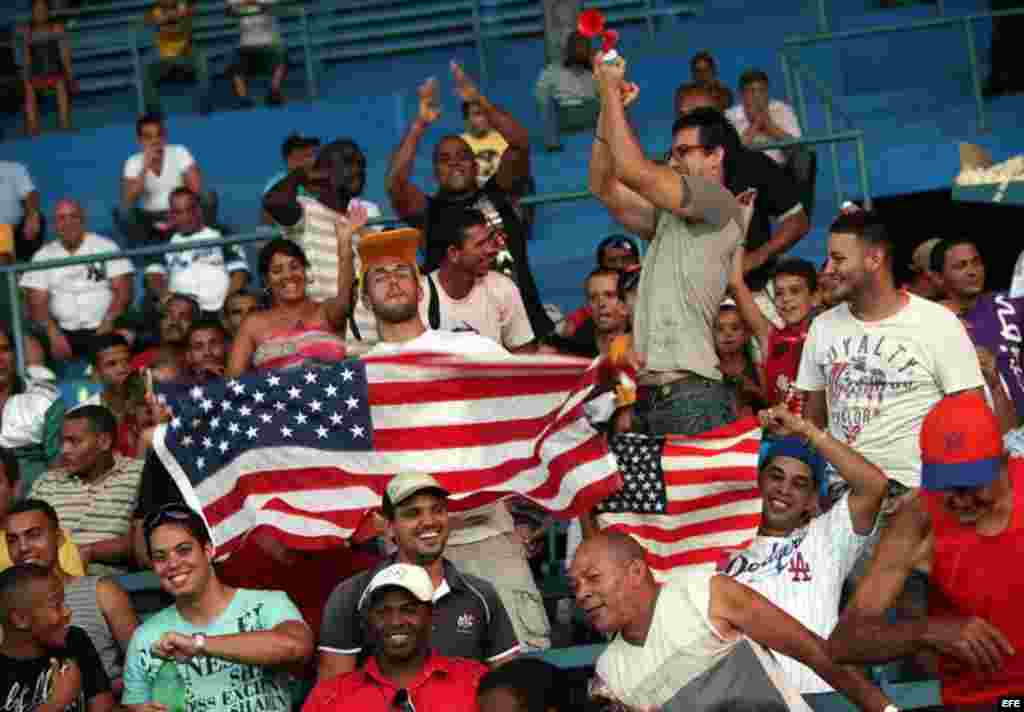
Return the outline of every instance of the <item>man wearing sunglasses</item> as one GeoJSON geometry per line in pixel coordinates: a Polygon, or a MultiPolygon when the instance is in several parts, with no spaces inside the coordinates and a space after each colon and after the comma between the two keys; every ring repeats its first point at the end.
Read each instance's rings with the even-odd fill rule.
{"type": "Polygon", "coordinates": [[[323,680],[314,689],[303,708],[304,712],[335,712],[343,709],[364,712],[472,712],[477,709],[476,692],[480,680],[487,671],[486,666],[472,660],[442,656],[430,648],[435,589],[430,576],[421,566],[397,563],[380,570],[371,580],[358,602],[360,623],[366,632],[371,655],[358,671],[323,680]]]}

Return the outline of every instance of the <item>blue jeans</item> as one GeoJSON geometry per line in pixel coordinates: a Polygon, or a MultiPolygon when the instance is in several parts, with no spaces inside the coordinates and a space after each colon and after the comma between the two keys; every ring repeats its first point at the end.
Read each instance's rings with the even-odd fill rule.
{"type": "Polygon", "coordinates": [[[655,436],[675,434],[684,435],[696,435],[728,424],[736,420],[735,399],[732,389],[721,382],[708,379],[695,375],[663,386],[643,386],[639,388],[634,414],[640,431],[655,436]]]}

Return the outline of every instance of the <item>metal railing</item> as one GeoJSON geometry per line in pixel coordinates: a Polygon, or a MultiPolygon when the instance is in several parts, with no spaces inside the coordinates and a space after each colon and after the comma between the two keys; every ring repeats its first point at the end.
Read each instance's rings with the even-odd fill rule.
{"type": "Polygon", "coordinates": [[[989,129],[982,89],[976,40],[973,23],[1007,17],[1024,16],[1024,8],[982,13],[976,13],[955,17],[942,17],[931,20],[923,20],[897,25],[891,25],[847,31],[825,32],[807,36],[795,36],[785,39],[781,52],[785,62],[795,63],[796,59],[792,53],[798,48],[826,44],[842,40],[926,30],[938,28],[961,26],[965,42],[972,84],[972,92],[977,114],[979,131],[985,132],[989,129]]]}
{"type": "MultiPolygon", "coordinates": [[[[815,0],[816,19],[819,33],[825,33],[830,32],[830,26],[828,10],[828,0],[815,0]]],[[[940,17],[945,17],[945,8],[943,0],[936,0],[936,14],[940,17]]]]}

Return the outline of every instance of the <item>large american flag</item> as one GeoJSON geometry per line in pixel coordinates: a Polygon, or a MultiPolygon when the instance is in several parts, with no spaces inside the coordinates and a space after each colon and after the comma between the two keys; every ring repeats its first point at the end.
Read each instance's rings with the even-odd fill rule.
{"type": "Polygon", "coordinates": [[[697,436],[675,436],[659,438],[636,434],[619,435],[612,440],[611,447],[620,465],[624,483],[621,491],[599,504],[599,528],[622,531],[636,538],[647,549],[647,560],[657,579],[663,580],[677,568],[698,565],[715,566],[729,550],[745,548],[754,537],[760,525],[762,503],[757,481],[757,469],[761,432],[755,419],[749,418],[697,436]]]}
{"type": "Polygon", "coordinates": [[[577,516],[617,489],[621,481],[604,436],[590,425],[583,406],[597,385],[599,369],[584,360],[555,357],[483,357],[413,353],[345,361],[319,367],[263,372],[164,393],[174,417],[156,433],[155,450],[190,504],[203,512],[220,555],[229,555],[249,532],[265,526],[286,545],[296,548],[321,548],[351,537],[369,511],[379,506],[387,482],[395,473],[415,471],[432,473],[452,493],[451,510],[469,511],[513,494],[523,495],[559,517],[577,516]]]}

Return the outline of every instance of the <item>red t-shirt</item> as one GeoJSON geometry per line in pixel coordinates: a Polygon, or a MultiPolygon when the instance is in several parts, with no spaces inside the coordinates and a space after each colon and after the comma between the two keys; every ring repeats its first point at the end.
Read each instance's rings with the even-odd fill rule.
{"type": "Polygon", "coordinates": [[[976,673],[949,658],[939,658],[942,703],[946,705],[994,703],[999,697],[1024,692],[1024,618],[1016,608],[1024,598],[1024,567],[1018,565],[1024,555],[1024,458],[1010,458],[1009,475],[1014,498],[1010,524],[1004,532],[994,536],[980,536],[973,527],[965,527],[943,507],[941,495],[925,493],[922,498],[931,516],[934,546],[930,576],[929,615],[943,615],[963,618],[980,617],[1000,630],[1017,652],[1013,657],[1004,658],[1003,668],[994,674],[976,673]]]}
{"type": "Polygon", "coordinates": [[[562,334],[567,337],[571,336],[583,326],[586,322],[592,318],[592,309],[588,304],[570,313],[564,320],[566,325],[562,334]]]}
{"type": "Polygon", "coordinates": [[[797,378],[803,348],[809,330],[810,318],[800,323],[787,326],[781,329],[772,329],[764,362],[766,393],[768,404],[773,405],[783,402],[786,398],[791,386],[797,378]]]}
{"type": "MultiPolygon", "coordinates": [[[[407,689],[416,712],[478,712],[476,693],[481,678],[486,674],[488,668],[478,662],[462,658],[451,658],[432,653],[414,682],[407,689]]],[[[323,681],[314,687],[301,712],[336,712],[341,709],[365,712],[394,712],[393,701],[400,688],[392,681],[383,677],[375,660],[372,656],[361,669],[323,681]]]]}

